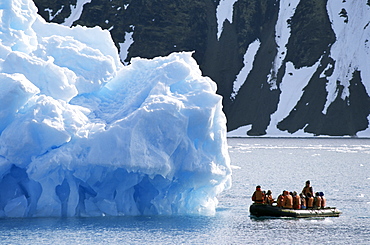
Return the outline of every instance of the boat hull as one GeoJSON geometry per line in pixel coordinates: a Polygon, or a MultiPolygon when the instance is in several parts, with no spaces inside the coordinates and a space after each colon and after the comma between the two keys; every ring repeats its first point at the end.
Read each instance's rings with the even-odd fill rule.
{"type": "Polygon", "coordinates": [[[266,216],[275,217],[292,217],[299,218],[322,217],[338,217],[341,213],[339,210],[333,207],[324,208],[320,209],[301,209],[303,210],[288,209],[262,204],[252,204],[250,207],[250,211],[251,215],[258,217],[266,216]]]}

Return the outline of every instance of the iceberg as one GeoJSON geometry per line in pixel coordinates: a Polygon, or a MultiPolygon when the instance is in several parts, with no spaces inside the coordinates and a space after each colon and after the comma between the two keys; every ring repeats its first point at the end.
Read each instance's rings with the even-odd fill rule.
{"type": "Polygon", "coordinates": [[[203,76],[190,52],[174,53],[167,56],[150,59],[134,58],[129,66],[123,66],[109,33],[99,27],[89,28],[79,26],[71,28],[46,22],[37,15],[37,9],[31,0],[3,0],[0,6],[0,217],[58,217],[93,216],[198,214],[211,215],[215,213],[218,194],[231,186],[231,171],[226,138],[226,119],[222,111],[221,97],[216,94],[216,84],[209,78],[203,76]]]}

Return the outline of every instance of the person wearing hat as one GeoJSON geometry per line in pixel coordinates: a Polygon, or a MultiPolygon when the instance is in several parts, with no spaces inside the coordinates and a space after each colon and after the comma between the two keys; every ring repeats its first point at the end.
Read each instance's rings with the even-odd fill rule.
{"type": "Polygon", "coordinates": [[[321,202],[322,200],[319,192],[317,192],[315,193],[314,202],[314,207],[317,208],[321,208],[321,202]]]}
{"type": "Polygon", "coordinates": [[[325,208],[326,206],[326,198],[324,197],[324,193],[322,192],[320,192],[321,202],[321,208],[325,208]]]}
{"type": "Polygon", "coordinates": [[[260,204],[264,203],[265,195],[262,191],[261,188],[262,187],[258,185],[257,187],[256,185],[256,189],[252,196],[252,201],[253,199],[254,203],[262,203],[260,204]]]}

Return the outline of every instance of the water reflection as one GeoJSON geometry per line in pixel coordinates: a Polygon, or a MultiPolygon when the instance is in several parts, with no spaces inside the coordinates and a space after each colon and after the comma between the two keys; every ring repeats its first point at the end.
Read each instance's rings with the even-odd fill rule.
{"type": "Polygon", "coordinates": [[[0,219],[0,243],[7,244],[117,244],[250,244],[284,243],[327,244],[370,244],[370,182],[369,141],[355,140],[310,140],[291,139],[287,140],[277,139],[229,139],[231,160],[233,165],[233,187],[219,196],[219,205],[215,216],[137,216],[57,219],[49,218],[25,219],[0,219]],[[324,190],[328,205],[338,207],[343,213],[340,217],[326,218],[258,218],[250,216],[249,209],[252,194],[256,184],[260,184],[266,189],[271,189],[275,197],[284,189],[300,191],[308,178],[316,190],[324,190]]]}

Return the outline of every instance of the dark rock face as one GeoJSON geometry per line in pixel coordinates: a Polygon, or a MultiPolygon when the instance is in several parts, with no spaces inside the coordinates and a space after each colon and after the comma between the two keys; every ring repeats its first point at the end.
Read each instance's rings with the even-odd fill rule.
{"type": "Polygon", "coordinates": [[[329,52],[329,47],[335,42],[336,38],[331,26],[326,10],[327,1],[317,0],[313,0],[311,1],[301,1],[298,5],[294,15],[290,20],[291,30],[291,35],[287,47],[288,50],[286,60],[293,62],[296,68],[300,68],[306,66],[311,66],[315,64],[323,54],[329,52]]]}
{"type": "MultiPolygon", "coordinates": [[[[129,62],[132,57],[152,58],[158,56],[165,56],[173,52],[186,51],[194,51],[193,56],[197,61],[204,75],[213,79],[218,85],[218,94],[223,96],[224,111],[228,120],[227,128],[231,131],[245,125],[251,126],[247,134],[251,136],[266,135],[269,127],[274,126],[280,131],[292,134],[300,130],[314,135],[353,136],[369,127],[368,117],[370,113],[370,99],[366,89],[365,82],[360,70],[355,70],[349,80],[349,96],[342,96],[345,89],[339,80],[335,89],[336,98],[326,107],[328,93],[327,89],[328,79],[333,73],[336,62],[331,56],[331,48],[337,39],[327,9],[327,0],[300,1],[294,10],[294,14],[285,21],[291,29],[289,39],[286,45],[286,52],[279,53],[276,32],[279,15],[284,9],[280,7],[280,1],[262,0],[239,0],[234,3],[232,21],[226,20],[223,25],[223,31],[218,39],[217,8],[221,0],[184,1],[180,0],[93,0],[84,5],[82,15],[72,24],[92,27],[97,25],[109,30],[117,47],[124,42],[126,33],[132,33],[133,42],[130,47],[125,62],[129,62]],[[316,69],[306,82],[301,96],[289,114],[279,120],[276,125],[272,125],[271,117],[281,106],[281,85],[284,79],[294,74],[286,74],[287,63],[292,63],[296,69],[317,65],[316,69]],[[250,46],[257,39],[260,45],[253,59],[248,61],[253,65],[235,97],[231,97],[234,91],[234,82],[245,64],[244,55],[250,46]],[[280,66],[274,70],[276,59],[282,57],[280,66]],[[269,81],[269,77],[276,81],[275,86],[269,81]]],[[[77,0],[33,0],[39,9],[39,14],[48,21],[63,23],[77,4],[77,0]]],[[[344,6],[338,14],[347,25],[351,18],[344,6]]],[[[370,5],[368,0],[363,6],[370,5]]]]}
{"type": "Polygon", "coordinates": [[[71,6],[76,6],[77,2],[77,0],[67,0],[49,1],[45,0],[43,1],[34,1],[35,5],[39,8],[39,12],[38,13],[47,21],[58,23],[60,24],[64,22],[65,18],[66,18],[71,15],[71,6]]]}

